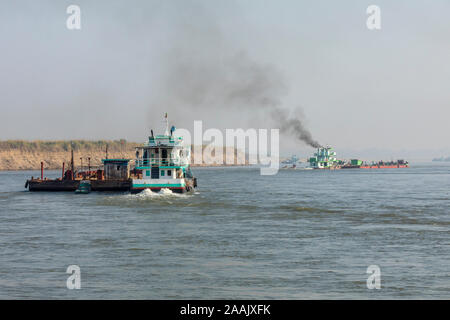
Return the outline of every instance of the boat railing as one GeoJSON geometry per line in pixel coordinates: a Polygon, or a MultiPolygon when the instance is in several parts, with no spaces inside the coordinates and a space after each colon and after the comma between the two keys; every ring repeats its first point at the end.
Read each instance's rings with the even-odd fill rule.
{"type": "Polygon", "coordinates": [[[183,159],[163,158],[138,158],[140,159],[136,159],[136,167],[140,167],[161,166],[183,166],[188,164],[188,163],[187,159],[183,159]]]}

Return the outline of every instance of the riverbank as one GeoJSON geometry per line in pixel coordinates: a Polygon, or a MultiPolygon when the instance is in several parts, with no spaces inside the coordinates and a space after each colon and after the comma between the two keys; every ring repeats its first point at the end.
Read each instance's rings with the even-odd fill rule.
{"type": "MultiPolygon", "coordinates": [[[[61,169],[64,162],[66,166],[70,163],[71,155],[70,151],[73,145],[74,153],[74,162],[76,167],[87,167],[89,161],[92,168],[94,168],[102,165],[101,160],[107,158],[116,158],[135,159],[135,148],[142,143],[129,142],[125,140],[121,140],[109,141],[105,140],[91,141],[82,140],[68,141],[33,141],[9,140],[7,141],[0,141],[0,171],[39,170],[41,162],[44,162],[44,168],[47,170],[54,170],[61,169]]],[[[211,164],[211,156],[205,155],[202,164],[193,164],[192,167],[201,166],[222,166],[222,164],[211,164]]],[[[243,153],[235,149],[233,151],[236,156],[243,153]]],[[[237,164],[227,164],[224,160],[225,166],[233,166],[237,164]]],[[[223,152],[224,158],[226,153],[227,147],[223,152]]]]}

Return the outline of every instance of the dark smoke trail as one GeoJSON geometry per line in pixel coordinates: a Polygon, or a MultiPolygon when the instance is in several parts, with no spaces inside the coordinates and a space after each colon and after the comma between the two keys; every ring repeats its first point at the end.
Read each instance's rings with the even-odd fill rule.
{"type": "Polygon", "coordinates": [[[150,104],[158,111],[162,105],[175,121],[183,125],[200,114],[203,120],[212,119],[219,126],[236,126],[238,122],[242,123],[248,120],[247,126],[259,126],[268,119],[284,133],[293,135],[300,140],[313,147],[320,146],[304,125],[302,115],[289,114],[289,108],[283,107],[283,101],[289,91],[285,78],[277,68],[272,65],[262,63],[250,57],[223,36],[219,27],[209,18],[199,15],[195,21],[194,26],[190,21],[182,27],[177,27],[170,42],[174,44],[164,57],[160,64],[162,72],[160,82],[161,88],[153,90],[153,98],[150,104]]]}
{"type": "Polygon", "coordinates": [[[187,106],[204,114],[211,111],[225,109],[234,111],[229,113],[234,116],[238,113],[240,118],[250,114],[270,114],[272,122],[285,134],[293,134],[298,139],[315,148],[320,147],[319,143],[315,141],[303,122],[302,116],[298,114],[290,114],[287,108],[282,107],[282,101],[288,90],[283,77],[277,69],[272,66],[260,64],[252,60],[246,55],[241,53],[224,59],[225,63],[219,63],[212,57],[205,59],[200,63],[194,63],[194,59],[185,54],[180,54],[185,57],[183,62],[177,61],[168,66],[168,77],[165,86],[167,91],[164,97],[170,97],[170,102],[157,103],[160,105],[170,105],[179,113],[187,106]]]}
{"type": "Polygon", "coordinates": [[[233,63],[229,63],[229,67],[239,71],[232,86],[233,90],[230,95],[233,99],[238,101],[247,108],[258,109],[266,109],[271,115],[277,126],[279,126],[282,133],[289,134],[294,134],[298,139],[315,148],[321,147],[320,143],[314,140],[311,134],[304,124],[300,115],[290,115],[287,109],[281,107],[282,103],[282,96],[287,93],[285,82],[283,77],[278,70],[271,66],[263,65],[251,60],[245,55],[241,54],[238,59],[234,58],[233,63]]]}
{"type": "Polygon", "coordinates": [[[312,147],[316,148],[320,148],[322,146],[318,142],[314,140],[310,132],[306,128],[303,123],[301,119],[297,117],[293,118],[289,118],[287,111],[279,108],[275,108],[272,113],[272,115],[279,125],[281,133],[291,133],[295,134],[298,139],[306,143],[312,147]]]}

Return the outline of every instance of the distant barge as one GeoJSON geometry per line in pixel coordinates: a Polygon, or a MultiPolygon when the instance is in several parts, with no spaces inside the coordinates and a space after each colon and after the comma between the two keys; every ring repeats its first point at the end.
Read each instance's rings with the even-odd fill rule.
{"type": "Polygon", "coordinates": [[[355,159],[348,163],[341,166],[341,169],[350,169],[354,168],[363,169],[376,169],[397,168],[407,168],[409,167],[409,163],[407,161],[401,160],[396,161],[386,162],[381,161],[377,163],[373,163],[369,164],[365,163],[360,160],[355,159]]]}
{"type": "Polygon", "coordinates": [[[336,157],[336,152],[330,147],[322,147],[317,149],[317,151],[314,156],[309,158],[310,168],[317,169],[328,169],[332,170],[337,169],[375,169],[398,168],[407,168],[410,166],[408,162],[404,160],[400,160],[387,162],[382,161],[369,163],[357,159],[353,159],[349,161],[339,160],[336,157]]]}

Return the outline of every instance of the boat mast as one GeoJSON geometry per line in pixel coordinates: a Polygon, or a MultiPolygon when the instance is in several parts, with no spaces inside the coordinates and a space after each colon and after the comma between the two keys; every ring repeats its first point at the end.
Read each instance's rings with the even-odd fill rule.
{"type": "Polygon", "coordinates": [[[73,145],[72,143],[71,154],[71,180],[74,180],[74,158],[73,149],[73,145]]]}

